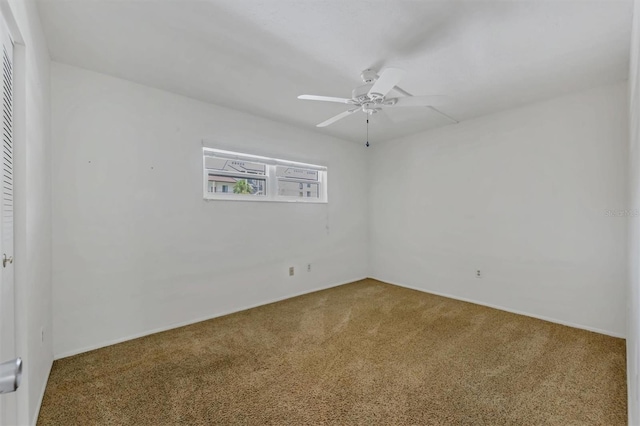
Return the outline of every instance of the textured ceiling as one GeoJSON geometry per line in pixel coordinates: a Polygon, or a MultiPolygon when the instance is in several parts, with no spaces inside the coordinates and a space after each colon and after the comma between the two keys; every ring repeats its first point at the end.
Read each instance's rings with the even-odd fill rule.
{"type": "MultiPolygon", "coordinates": [[[[314,125],[345,110],[344,105],[297,100],[299,93],[349,97],[352,89],[362,83],[359,74],[365,68],[400,67],[408,72],[399,86],[414,95],[448,95],[450,103],[438,108],[459,121],[589,87],[624,80],[628,74],[632,4],[629,0],[564,1],[524,0],[481,1],[301,0],[164,0],[148,1],[40,0],[39,8],[53,60],[89,69],[357,142],[364,141],[366,114],[359,112],[321,130],[314,125]]],[[[377,113],[371,118],[370,141],[387,140],[451,123],[428,108],[395,109],[392,119],[377,113]]]]}

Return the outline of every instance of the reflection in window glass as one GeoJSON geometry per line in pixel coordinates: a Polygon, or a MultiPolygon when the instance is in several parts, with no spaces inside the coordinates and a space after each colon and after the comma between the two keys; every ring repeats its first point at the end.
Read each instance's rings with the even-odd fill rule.
{"type": "Polygon", "coordinates": [[[266,173],[266,165],[261,163],[231,159],[220,158],[211,156],[205,156],[205,168],[215,170],[233,173],[265,175],[266,173]]]}
{"type": "MultiPolygon", "coordinates": [[[[301,190],[304,189],[303,188],[301,183],[294,181],[282,180],[278,180],[278,195],[286,197],[305,197],[305,192],[301,190]]],[[[307,184],[306,198],[319,198],[319,183],[307,184]]]]}

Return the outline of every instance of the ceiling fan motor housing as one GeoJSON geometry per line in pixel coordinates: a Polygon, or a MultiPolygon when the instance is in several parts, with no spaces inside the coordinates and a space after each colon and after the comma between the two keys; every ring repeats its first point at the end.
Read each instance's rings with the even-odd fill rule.
{"type": "Polygon", "coordinates": [[[353,89],[352,94],[352,99],[360,103],[364,102],[369,100],[368,95],[369,90],[372,86],[372,84],[367,84],[360,86],[353,89]]]}
{"type": "Polygon", "coordinates": [[[374,96],[369,96],[369,92],[373,84],[366,84],[355,88],[352,92],[352,99],[358,103],[363,104],[361,103],[369,102],[382,103],[384,96],[380,95],[372,94],[374,96]]]}

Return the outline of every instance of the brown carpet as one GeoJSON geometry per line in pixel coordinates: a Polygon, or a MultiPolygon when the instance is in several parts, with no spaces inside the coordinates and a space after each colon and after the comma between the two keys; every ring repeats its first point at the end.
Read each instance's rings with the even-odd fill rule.
{"type": "Polygon", "coordinates": [[[353,283],[115,345],[54,362],[38,425],[127,425],[290,424],[539,425],[626,425],[625,341],[506,312],[397,287],[370,279],[353,283]]]}

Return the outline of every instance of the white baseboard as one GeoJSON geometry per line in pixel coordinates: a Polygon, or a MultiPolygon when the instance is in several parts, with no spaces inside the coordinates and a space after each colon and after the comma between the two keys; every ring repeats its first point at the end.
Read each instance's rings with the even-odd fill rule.
{"type": "Polygon", "coordinates": [[[52,369],[53,364],[53,360],[52,360],[49,366],[49,371],[48,371],[46,380],[43,383],[39,398],[39,400],[36,409],[34,413],[34,417],[31,420],[30,424],[34,426],[36,426],[40,411],[43,401],[50,374],[52,369]]]}
{"type": "Polygon", "coordinates": [[[131,340],[153,334],[185,326],[235,313],[265,305],[308,294],[366,279],[368,277],[362,277],[338,283],[323,286],[309,290],[300,292],[285,296],[246,306],[238,309],[234,309],[217,313],[212,315],[182,322],[173,324],[167,326],[154,329],[117,339],[108,341],[95,345],[89,346],[75,350],[69,351],[54,355],[54,359],[57,360],[82,353],[131,340]]]}
{"type": "Polygon", "coordinates": [[[626,339],[626,336],[621,334],[583,325],[573,323],[557,319],[505,307],[458,296],[450,294],[438,292],[399,283],[379,278],[371,277],[369,278],[385,283],[418,291],[457,300],[475,304],[516,314],[530,317],[570,327],[589,331],[613,337],[626,339]]]}

